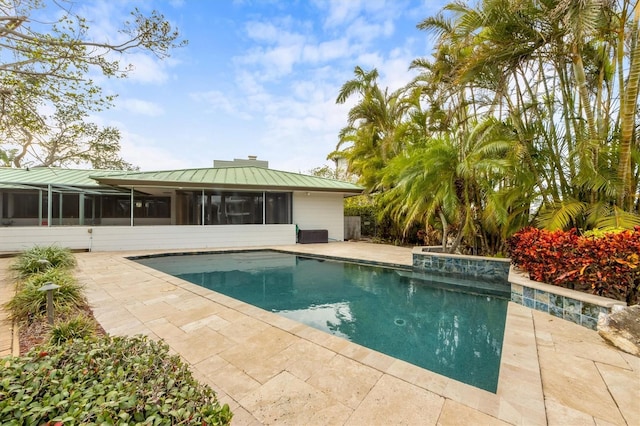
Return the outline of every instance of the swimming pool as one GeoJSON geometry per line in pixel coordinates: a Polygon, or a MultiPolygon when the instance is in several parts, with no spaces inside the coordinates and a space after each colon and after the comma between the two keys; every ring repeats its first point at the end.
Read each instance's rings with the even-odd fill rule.
{"type": "Polygon", "coordinates": [[[506,294],[490,286],[479,292],[469,292],[471,282],[416,273],[411,270],[359,264],[271,251],[250,251],[140,258],[134,260],[142,264],[327,332],[449,377],[492,392],[496,392],[508,298],[506,294]]]}

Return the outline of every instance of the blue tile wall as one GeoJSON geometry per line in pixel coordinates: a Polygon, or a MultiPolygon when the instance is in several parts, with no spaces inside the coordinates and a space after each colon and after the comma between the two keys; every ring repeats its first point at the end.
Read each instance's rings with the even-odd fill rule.
{"type": "MultiPolygon", "coordinates": [[[[601,312],[610,313],[608,308],[588,303],[575,299],[521,285],[511,284],[511,301],[527,307],[551,314],[556,317],[564,319],[594,330],[596,329],[598,317],[601,312]]],[[[467,276],[494,281],[501,281],[508,282],[509,263],[487,259],[475,259],[452,257],[435,256],[419,253],[413,253],[413,265],[415,269],[431,272],[467,276]]]]}
{"type": "Polygon", "coordinates": [[[432,256],[426,253],[413,253],[413,268],[434,273],[444,273],[490,280],[491,281],[502,281],[507,283],[509,268],[509,263],[504,261],[487,259],[477,259],[457,257],[436,256],[432,256]]]}
{"type": "Polygon", "coordinates": [[[511,301],[527,307],[551,314],[556,317],[564,319],[594,330],[596,329],[598,317],[601,312],[606,313],[610,313],[609,308],[584,302],[579,300],[521,285],[511,284],[511,301]]]}

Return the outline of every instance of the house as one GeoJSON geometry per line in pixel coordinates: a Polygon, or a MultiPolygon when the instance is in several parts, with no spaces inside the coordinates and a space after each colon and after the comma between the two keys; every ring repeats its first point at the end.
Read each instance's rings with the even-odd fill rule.
{"type": "Polygon", "coordinates": [[[0,169],[0,251],[21,250],[34,244],[57,244],[75,249],[84,249],[100,251],[154,249],[187,249],[292,244],[296,243],[296,230],[327,230],[329,240],[341,241],[344,237],[343,198],[362,193],[362,188],[351,183],[300,174],[269,169],[267,162],[251,158],[217,163],[211,168],[141,172],[137,171],[79,170],[56,168],[0,169]]]}

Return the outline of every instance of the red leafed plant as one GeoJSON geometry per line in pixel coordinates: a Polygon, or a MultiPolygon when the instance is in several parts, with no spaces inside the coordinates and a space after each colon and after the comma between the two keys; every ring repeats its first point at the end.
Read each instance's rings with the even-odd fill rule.
{"type": "Polygon", "coordinates": [[[565,231],[549,231],[532,228],[526,228],[513,235],[508,241],[510,256],[514,265],[527,272],[532,280],[543,282],[590,293],[623,301],[630,305],[638,303],[640,290],[640,226],[632,230],[628,230],[617,233],[606,233],[599,236],[579,236],[575,230],[565,231]]]}

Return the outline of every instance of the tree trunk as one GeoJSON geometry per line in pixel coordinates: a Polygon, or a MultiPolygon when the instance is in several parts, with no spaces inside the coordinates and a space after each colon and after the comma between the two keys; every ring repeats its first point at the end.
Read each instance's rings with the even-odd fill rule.
{"type": "Polygon", "coordinates": [[[447,253],[447,248],[448,228],[448,224],[446,218],[440,209],[438,212],[440,219],[442,223],[443,230],[442,235],[442,248],[443,252],[447,253]]]}
{"type": "Polygon", "coordinates": [[[635,129],[640,76],[640,44],[638,40],[637,31],[639,27],[640,12],[640,8],[636,6],[634,21],[632,26],[634,34],[632,38],[632,46],[630,54],[629,72],[626,87],[621,89],[621,96],[622,98],[620,116],[621,121],[620,125],[621,129],[620,136],[620,151],[618,171],[618,176],[622,187],[618,199],[618,203],[621,208],[631,211],[633,204],[632,175],[631,153],[634,140],[634,133],[635,129]]]}

